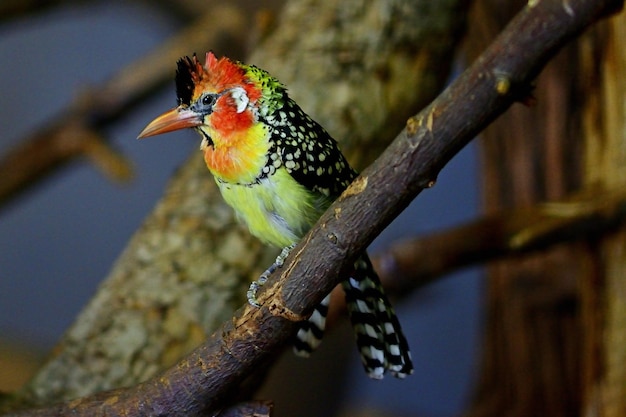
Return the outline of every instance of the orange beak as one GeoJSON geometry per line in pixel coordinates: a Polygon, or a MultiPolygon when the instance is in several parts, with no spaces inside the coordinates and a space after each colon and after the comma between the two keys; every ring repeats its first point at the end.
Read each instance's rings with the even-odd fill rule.
{"type": "Polygon", "coordinates": [[[147,125],[138,136],[138,139],[170,132],[186,128],[196,127],[203,123],[203,116],[187,108],[183,108],[179,106],[160,115],[147,125]]]}

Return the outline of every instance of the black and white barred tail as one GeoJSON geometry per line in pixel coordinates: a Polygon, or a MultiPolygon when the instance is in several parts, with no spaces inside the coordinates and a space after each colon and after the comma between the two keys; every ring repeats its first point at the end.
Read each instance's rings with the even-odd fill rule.
{"type": "Polygon", "coordinates": [[[309,357],[312,352],[319,346],[323,338],[330,299],[330,295],[327,295],[318,306],[317,305],[308,320],[299,323],[299,328],[294,341],[293,346],[295,354],[302,357],[309,357]]]}
{"type": "MultiPolygon", "coordinates": [[[[375,272],[367,255],[363,255],[354,264],[355,268],[351,277],[342,283],[346,298],[346,302],[361,359],[366,372],[371,378],[382,379],[387,369],[394,377],[403,378],[413,372],[411,357],[406,339],[393,309],[384,292],[378,276],[375,272]]],[[[328,309],[329,295],[323,301],[321,305],[317,307],[308,321],[302,322],[294,343],[294,351],[301,356],[308,356],[321,342],[324,330],[326,316],[328,309]]]]}

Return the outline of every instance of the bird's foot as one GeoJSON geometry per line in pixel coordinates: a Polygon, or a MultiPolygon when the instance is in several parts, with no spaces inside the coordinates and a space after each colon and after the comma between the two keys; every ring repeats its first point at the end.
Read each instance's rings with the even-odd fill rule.
{"type": "Polygon", "coordinates": [[[264,285],[271,274],[278,268],[282,267],[286,259],[291,251],[296,245],[295,243],[290,245],[283,248],[281,252],[277,257],[275,261],[268,269],[263,272],[257,280],[251,283],[248,291],[247,292],[247,297],[249,304],[255,307],[260,307],[260,304],[257,299],[256,295],[259,289],[264,285]]]}

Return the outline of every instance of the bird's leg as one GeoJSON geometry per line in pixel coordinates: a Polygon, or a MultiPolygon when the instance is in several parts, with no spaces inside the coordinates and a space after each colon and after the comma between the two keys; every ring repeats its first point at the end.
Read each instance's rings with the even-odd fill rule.
{"type": "Polygon", "coordinates": [[[267,269],[263,272],[257,280],[252,282],[247,293],[247,297],[249,304],[255,307],[260,307],[260,305],[256,298],[256,295],[259,289],[264,285],[271,274],[278,268],[282,267],[291,250],[296,246],[296,242],[290,245],[283,248],[281,252],[277,257],[274,263],[267,269]]]}

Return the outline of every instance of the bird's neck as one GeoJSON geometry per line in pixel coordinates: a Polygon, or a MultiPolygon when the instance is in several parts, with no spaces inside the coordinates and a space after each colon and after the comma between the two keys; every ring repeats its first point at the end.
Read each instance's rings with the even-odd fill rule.
{"type": "Polygon", "coordinates": [[[204,158],[208,168],[216,178],[224,182],[246,184],[255,182],[261,174],[263,168],[266,164],[268,151],[270,146],[267,132],[261,123],[255,123],[245,129],[228,130],[228,131],[207,128],[207,133],[212,139],[213,144],[204,147],[204,158]]]}

